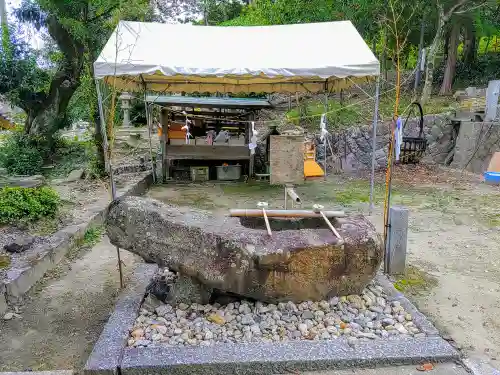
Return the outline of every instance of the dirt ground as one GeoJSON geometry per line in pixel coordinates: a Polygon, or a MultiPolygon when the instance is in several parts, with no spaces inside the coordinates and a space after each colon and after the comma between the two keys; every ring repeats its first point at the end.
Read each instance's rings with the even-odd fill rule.
{"type": "MultiPolygon", "coordinates": [[[[393,203],[410,206],[409,252],[410,273],[398,279],[399,284],[424,313],[428,315],[445,335],[449,335],[466,354],[486,358],[500,368],[500,253],[497,248],[500,237],[500,215],[497,210],[500,202],[500,189],[481,184],[476,177],[436,169],[397,168],[394,180],[393,203]]],[[[0,322],[0,370],[23,370],[70,369],[82,366],[113,308],[118,292],[118,281],[115,249],[105,238],[90,250],[73,254],[40,284],[21,313],[23,318],[0,322]]],[[[227,213],[228,208],[255,207],[258,201],[266,201],[273,207],[283,207],[283,190],[265,183],[255,184],[183,184],[155,187],[149,192],[150,196],[169,203],[185,205],[227,213]]],[[[306,208],[320,202],[329,208],[342,208],[351,212],[368,212],[369,183],[366,176],[346,177],[333,176],[329,181],[309,182],[297,188],[306,208]]],[[[371,217],[375,225],[382,231],[382,210],[384,197],[383,176],[378,174],[375,189],[376,210],[371,217]]],[[[126,265],[126,275],[129,276],[138,260],[124,250],[122,256],[126,265]]]]}
{"type": "MultiPolygon", "coordinates": [[[[116,250],[105,237],[90,250],[72,254],[44,279],[32,294],[31,300],[21,311],[22,320],[17,318],[9,321],[0,320],[0,371],[27,370],[40,371],[44,370],[81,368],[103,328],[114,306],[119,290],[119,278],[117,270],[116,250]]],[[[135,266],[137,259],[130,252],[122,251],[122,259],[125,264],[125,276],[129,277],[135,266]]]]}

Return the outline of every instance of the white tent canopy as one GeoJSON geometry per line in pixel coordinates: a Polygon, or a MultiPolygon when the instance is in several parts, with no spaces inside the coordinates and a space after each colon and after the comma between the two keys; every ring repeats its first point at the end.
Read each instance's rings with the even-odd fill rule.
{"type": "Polygon", "coordinates": [[[114,81],[118,89],[132,91],[145,89],[154,91],[189,92],[311,92],[330,91],[350,86],[355,82],[363,82],[374,76],[379,76],[380,63],[350,21],[304,24],[244,27],[219,27],[121,21],[111,36],[94,65],[95,78],[104,79],[110,83],[114,81]]]}

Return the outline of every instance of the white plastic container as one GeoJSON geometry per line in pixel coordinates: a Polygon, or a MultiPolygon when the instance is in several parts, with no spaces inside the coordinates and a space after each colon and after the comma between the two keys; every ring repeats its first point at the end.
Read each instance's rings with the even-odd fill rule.
{"type": "Polygon", "coordinates": [[[238,180],[241,178],[241,166],[239,165],[231,165],[227,166],[217,166],[217,180],[223,181],[238,180]]]}

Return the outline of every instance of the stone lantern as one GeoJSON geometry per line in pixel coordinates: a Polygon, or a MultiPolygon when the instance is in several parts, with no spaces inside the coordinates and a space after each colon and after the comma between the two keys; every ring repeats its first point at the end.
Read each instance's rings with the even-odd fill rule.
{"type": "Polygon", "coordinates": [[[130,117],[130,113],[131,101],[133,98],[133,96],[126,92],[123,92],[118,99],[122,101],[121,109],[122,107],[123,113],[123,127],[129,127],[131,126],[130,117]]]}

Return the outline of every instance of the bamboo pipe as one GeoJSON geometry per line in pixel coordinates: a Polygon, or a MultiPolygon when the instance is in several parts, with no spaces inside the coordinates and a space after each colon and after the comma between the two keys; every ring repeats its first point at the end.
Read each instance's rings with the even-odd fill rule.
{"type": "Polygon", "coordinates": [[[300,198],[294,190],[293,188],[286,187],[286,191],[288,195],[295,203],[299,204],[301,203],[301,199],[300,198]]]}
{"type": "Polygon", "coordinates": [[[262,213],[265,221],[267,232],[269,236],[272,236],[272,233],[269,222],[266,212],[265,208],[262,208],[262,213]]]}
{"type": "Polygon", "coordinates": [[[341,240],[342,239],[339,233],[338,232],[333,226],[329,220],[325,215],[323,211],[320,211],[320,213],[328,226],[330,229],[339,240],[341,240]]]}
{"type": "Polygon", "coordinates": [[[267,231],[269,236],[272,236],[272,233],[268,218],[266,212],[266,207],[268,207],[268,203],[266,202],[259,202],[257,205],[262,208],[262,215],[264,218],[266,226],[267,231]]]}
{"type": "MultiPolygon", "coordinates": [[[[322,218],[321,213],[310,210],[266,210],[266,214],[268,218],[322,218]]],[[[262,209],[230,209],[229,217],[263,217],[262,209]]],[[[341,211],[323,211],[324,215],[328,218],[333,218],[346,217],[345,212],[341,211]]]]}

